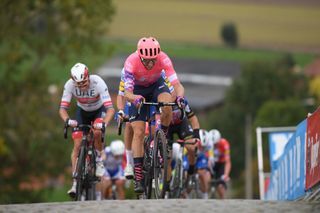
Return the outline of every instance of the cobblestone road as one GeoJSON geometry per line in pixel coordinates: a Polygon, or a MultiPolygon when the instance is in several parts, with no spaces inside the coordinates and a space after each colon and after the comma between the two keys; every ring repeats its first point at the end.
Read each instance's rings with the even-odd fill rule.
{"type": "Polygon", "coordinates": [[[162,213],[166,212],[173,213],[199,213],[203,212],[208,213],[217,213],[221,212],[225,213],[232,212],[242,213],[273,212],[282,212],[280,213],[291,212],[303,213],[310,212],[320,212],[320,202],[305,202],[301,201],[295,202],[265,202],[257,200],[223,200],[225,201],[217,200],[177,200],[172,199],[168,200],[135,200],[113,201],[97,201],[75,202],[47,203],[28,204],[6,205],[0,205],[0,213],[15,212],[31,213],[41,212],[45,213],[49,212],[70,213],[91,212],[95,213],[97,212],[120,213],[154,213],[152,212],[162,213]]]}

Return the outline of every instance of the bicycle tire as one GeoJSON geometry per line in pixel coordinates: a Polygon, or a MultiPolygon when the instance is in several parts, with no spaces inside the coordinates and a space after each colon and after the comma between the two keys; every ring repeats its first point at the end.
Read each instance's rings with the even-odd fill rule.
{"type": "Polygon", "coordinates": [[[90,157],[86,159],[89,160],[86,165],[87,167],[86,172],[87,170],[86,179],[87,183],[86,184],[86,200],[96,200],[96,196],[95,183],[95,178],[96,162],[96,158],[95,151],[93,147],[90,147],[88,151],[88,155],[86,155],[90,157]],[[89,151],[91,151],[90,155],[89,152],[89,151]]]}
{"type": "Polygon", "coordinates": [[[178,159],[177,163],[176,163],[174,176],[172,178],[172,184],[170,188],[170,198],[180,198],[182,189],[181,186],[182,177],[181,176],[181,168],[183,171],[181,159],[178,159]]]}
{"type": "Polygon", "coordinates": [[[191,178],[191,192],[189,194],[191,199],[198,199],[202,198],[200,191],[199,183],[199,179],[197,175],[198,174],[193,174],[191,178]]]}
{"type": "Polygon", "coordinates": [[[150,146],[150,142],[149,137],[145,137],[144,140],[144,157],[143,161],[144,177],[144,190],[145,198],[147,199],[151,199],[152,193],[152,184],[153,176],[152,171],[153,173],[153,167],[152,156],[150,156],[150,152],[152,152],[153,155],[153,151],[151,147],[150,146]]]}
{"type": "Polygon", "coordinates": [[[155,195],[156,199],[160,199],[165,197],[166,190],[168,186],[167,185],[167,176],[168,160],[167,145],[167,141],[164,132],[160,129],[161,130],[157,130],[155,135],[154,142],[153,162],[155,186],[155,195]],[[161,185],[162,182],[162,187],[161,185]]]}
{"type": "Polygon", "coordinates": [[[84,177],[85,152],[85,147],[83,146],[81,146],[79,153],[79,154],[76,167],[76,175],[77,173],[76,180],[77,184],[76,191],[76,195],[75,200],[77,201],[81,201],[82,199],[82,195],[83,191],[84,181],[83,177],[84,177]]]}

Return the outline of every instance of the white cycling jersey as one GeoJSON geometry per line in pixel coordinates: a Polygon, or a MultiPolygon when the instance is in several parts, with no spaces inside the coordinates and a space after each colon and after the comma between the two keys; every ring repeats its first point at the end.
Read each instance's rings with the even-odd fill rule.
{"type": "Polygon", "coordinates": [[[102,78],[97,75],[90,75],[89,78],[90,83],[89,88],[85,91],[81,91],[80,88],[76,87],[72,79],[70,79],[65,83],[64,90],[61,101],[60,107],[68,109],[70,106],[71,100],[73,95],[77,101],[77,105],[84,110],[89,112],[94,111],[98,109],[103,105],[107,108],[113,107],[109,92],[108,93],[108,88],[106,84],[102,78]]]}

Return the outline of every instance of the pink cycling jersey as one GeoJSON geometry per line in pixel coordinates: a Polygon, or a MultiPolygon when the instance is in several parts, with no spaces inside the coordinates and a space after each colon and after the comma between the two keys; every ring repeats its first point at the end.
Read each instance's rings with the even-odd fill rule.
{"type": "Polygon", "coordinates": [[[106,83],[104,82],[102,78],[96,75],[90,75],[90,83],[89,87],[86,91],[82,91],[77,87],[75,85],[72,79],[69,79],[66,83],[64,87],[64,90],[60,105],[61,108],[65,108],[68,109],[70,105],[72,96],[74,96],[75,97],[77,101],[77,105],[81,108],[86,111],[94,111],[98,109],[103,105],[107,108],[113,107],[106,83]]]}
{"type": "Polygon", "coordinates": [[[129,56],[125,62],[124,66],[125,76],[124,74],[125,90],[133,91],[134,85],[138,85],[147,87],[156,82],[161,76],[161,72],[164,70],[166,76],[169,80],[172,85],[174,85],[179,82],[177,75],[174,69],[171,61],[169,57],[163,52],[158,55],[157,60],[154,66],[151,70],[147,70],[142,63],[138,53],[134,52],[129,56]]]}

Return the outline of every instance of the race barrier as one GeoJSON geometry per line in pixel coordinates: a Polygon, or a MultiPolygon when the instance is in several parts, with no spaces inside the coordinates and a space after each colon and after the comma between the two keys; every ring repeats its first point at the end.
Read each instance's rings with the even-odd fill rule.
{"type": "MultiPolygon", "coordinates": [[[[285,144],[285,146],[279,149],[275,148],[275,142],[273,141],[271,136],[269,136],[270,150],[270,160],[271,172],[267,189],[262,199],[271,200],[295,200],[302,199],[310,194],[314,188],[319,186],[320,180],[320,146],[319,148],[320,140],[320,108],[297,126],[296,130],[285,144]]],[[[287,132],[276,132],[269,135],[277,134],[283,138],[283,134],[290,134],[287,132]]]]}

